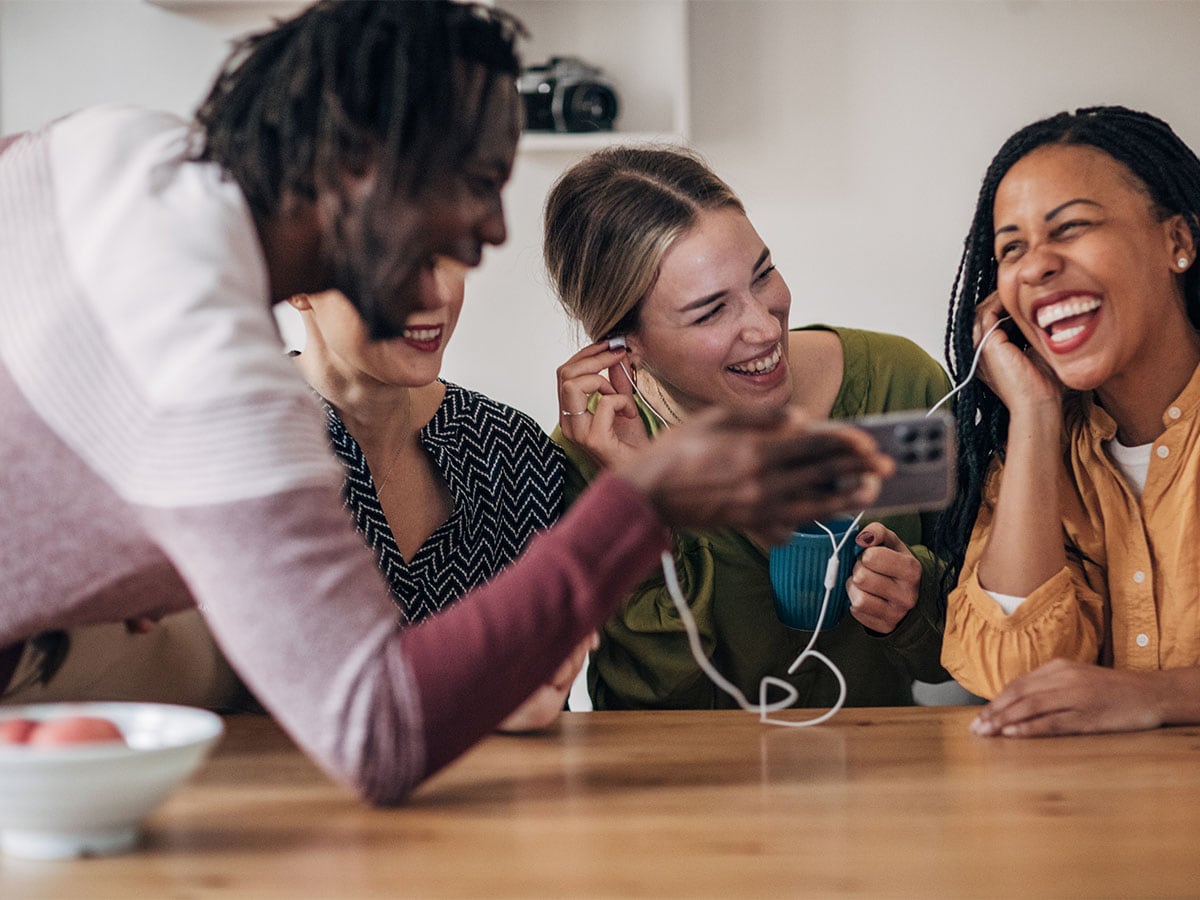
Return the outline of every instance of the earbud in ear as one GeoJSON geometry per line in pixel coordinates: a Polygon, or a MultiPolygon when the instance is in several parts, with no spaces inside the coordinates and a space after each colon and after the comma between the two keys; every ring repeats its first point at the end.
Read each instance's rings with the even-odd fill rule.
{"type": "Polygon", "coordinates": [[[608,340],[607,344],[610,351],[616,350],[622,348],[627,348],[626,339],[624,335],[616,335],[608,340]]]}

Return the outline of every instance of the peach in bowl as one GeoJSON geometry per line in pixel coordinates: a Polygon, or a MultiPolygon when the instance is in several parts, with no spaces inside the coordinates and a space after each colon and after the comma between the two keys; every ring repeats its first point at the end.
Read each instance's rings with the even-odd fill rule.
{"type": "Polygon", "coordinates": [[[129,850],[137,844],[140,823],[199,767],[224,730],[220,716],[202,709],[153,703],[90,702],[86,703],[56,703],[0,707],[0,851],[25,858],[52,859],[116,854],[129,850]]]}

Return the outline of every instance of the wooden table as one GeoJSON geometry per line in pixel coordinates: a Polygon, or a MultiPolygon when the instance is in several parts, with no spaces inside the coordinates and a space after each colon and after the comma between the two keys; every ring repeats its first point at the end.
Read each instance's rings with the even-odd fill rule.
{"type": "Polygon", "coordinates": [[[143,849],[122,857],[54,864],[0,858],[0,898],[83,897],[477,897],[686,896],[1136,897],[1200,895],[1200,728],[1175,728],[1135,734],[1018,741],[976,738],[966,731],[972,708],[845,709],[824,727],[797,730],[768,726],[741,712],[567,713],[554,733],[532,737],[494,736],[422,787],[404,809],[374,811],[326,780],[267,718],[235,717],[214,759],[149,821],[143,849]]]}

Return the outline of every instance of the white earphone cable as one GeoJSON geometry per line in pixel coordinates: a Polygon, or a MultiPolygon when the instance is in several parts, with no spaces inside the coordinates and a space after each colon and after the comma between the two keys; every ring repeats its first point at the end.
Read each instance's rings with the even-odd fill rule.
{"type": "MultiPolygon", "coordinates": [[[[829,537],[833,550],[827,565],[823,583],[824,593],[816,624],[808,643],[787,669],[787,674],[793,674],[806,659],[814,658],[826,665],[834,675],[839,685],[839,696],[835,703],[822,714],[811,719],[792,721],[773,718],[768,714],[788,708],[800,697],[796,686],[778,677],[766,674],[760,681],[758,706],[752,705],[738,687],[727,680],[704,654],[696,623],[680,586],[673,557],[669,551],[664,551],[660,557],[667,590],[684,627],[693,659],[714,684],[734,699],[742,710],[759,713],[760,722],[787,727],[807,727],[825,722],[842,709],[847,695],[847,684],[843,674],[833,661],[814,647],[822,626],[832,593],[838,583],[840,552],[864,515],[866,510],[859,512],[839,541],[825,523],[815,522],[829,537]],[[767,698],[770,687],[776,687],[784,692],[783,698],[769,703],[767,698]]],[[[1004,316],[990,327],[981,338],[968,373],[963,380],[928,410],[929,416],[963,388],[975,375],[984,345],[993,332],[1012,317],[1004,316]]],[[[639,390],[622,361],[621,366],[637,395],[668,429],[670,424],[639,390]]]]}
{"type": "Polygon", "coordinates": [[[1002,317],[989,328],[983,335],[977,347],[970,367],[968,372],[961,382],[930,408],[927,415],[931,414],[968,384],[975,375],[984,346],[987,340],[997,328],[1005,322],[1011,320],[1011,315],[1002,317]]]}

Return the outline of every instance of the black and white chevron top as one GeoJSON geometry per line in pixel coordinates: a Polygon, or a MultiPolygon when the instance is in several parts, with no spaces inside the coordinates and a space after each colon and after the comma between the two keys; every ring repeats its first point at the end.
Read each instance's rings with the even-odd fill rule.
{"type": "Polygon", "coordinates": [[[416,622],[445,607],[473,587],[485,581],[518,556],[534,534],[552,524],[562,512],[564,467],[563,453],[528,415],[477,393],[444,381],[446,392],[441,406],[420,434],[421,443],[448,486],[454,506],[450,518],[429,537],[410,562],[403,560],[380,505],[365,456],[332,407],[326,404],[329,434],[334,449],[346,469],[345,501],[362,536],[375,553],[405,621],[416,622]]]}

